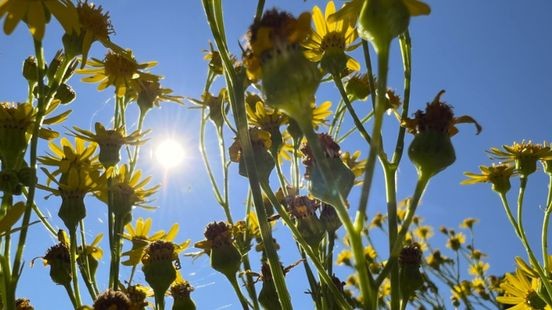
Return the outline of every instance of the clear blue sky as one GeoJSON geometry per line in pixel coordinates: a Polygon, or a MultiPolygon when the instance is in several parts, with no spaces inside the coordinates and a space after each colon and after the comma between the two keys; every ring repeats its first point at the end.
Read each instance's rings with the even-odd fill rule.
{"type": "MultiPolygon", "coordinates": [[[[454,226],[465,217],[476,217],[481,220],[476,230],[478,246],[490,256],[491,273],[501,274],[514,268],[513,256],[522,254],[522,249],[507,221],[498,198],[487,185],[459,186],[464,171],[476,171],[478,165],[490,163],[484,150],[526,138],[537,142],[550,141],[550,95],[546,92],[552,89],[552,41],[550,37],[552,2],[546,0],[522,1],[469,1],[429,1],[433,11],[429,17],[413,18],[411,25],[413,48],[413,78],[412,109],[422,108],[441,89],[447,89],[444,99],[455,107],[457,115],[470,114],[483,125],[483,133],[475,137],[473,127],[462,125],[460,134],[453,138],[457,153],[457,163],[434,179],[426,193],[419,211],[434,226],[454,226]]],[[[180,240],[191,238],[193,242],[201,240],[204,227],[209,221],[224,219],[223,213],[212,197],[208,180],[199,157],[197,144],[199,111],[166,103],[162,108],[151,112],[144,127],[153,129],[152,140],[142,154],[141,168],[164,185],[155,202],[160,208],[153,213],[138,212],[135,216],[153,216],[155,229],[167,228],[175,221],[181,224],[180,240]],[[170,134],[180,139],[187,149],[188,156],[186,165],[170,174],[163,173],[147,156],[156,140],[170,134]]],[[[166,77],[164,84],[180,95],[197,98],[201,95],[206,69],[202,51],[208,48],[210,36],[200,1],[159,1],[154,5],[147,1],[118,0],[114,1],[96,1],[110,11],[116,32],[113,40],[122,46],[131,48],[139,61],[158,60],[159,64],[153,71],[166,77]]],[[[0,34],[0,101],[22,101],[26,96],[26,85],[19,73],[23,59],[32,53],[32,41],[24,25],[20,25],[10,37],[0,34]]],[[[200,309],[240,308],[225,280],[209,268],[206,257],[194,261],[181,257],[183,274],[196,288],[193,297],[200,309]]],[[[71,82],[79,96],[71,106],[74,111],[67,124],[91,129],[96,121],[107,123],[112,113],[112,90],[97,93],[94,85],[81,84],[76,76],[71,82]]],[[[26,264],[18,295],[29,297],[37,309],[69,309],[69,304],[63,288],[51,285],[47,269],[38,264],[31,268],[26,264]]],[[[254,14],[256,1],[225,1],[229,45],[235,51],[254,14]]],[[[528,234],[537,242],[547,182],[545,178],[534,178],[530,181],[525,219],[528,234]]],[[[54,242],[40,226],[30,228],[31,236],[25,254],[27,264],[34,257],[41,256],[54,242]]],[[[301,280],[303,271],[299,268],[291,272],[290,286],[298,309],[310,308],[309,297],[301,293],[309,288],[301,280]]],[[[105,207],[89,198],[87,229],[97,232],[105,221],[105,207]]],[[[325,1],[286,0],[282,1],[267,1],[266,7],[278,6],[296,13],[308,10],[315,4],[325,6],[325,1]]],[[[405,159],[399,175],[399,191],[401,199],[407,197],[413,189],[414,171],[405,159]]],[[[59,25],[52,21],[46,35],[46,53],[49,60],[60,45],[59,25]]],[[[236,216],[242,216],[245,180],[241,177],[232,180],[236,190],[231,193],[236,216]]],[[[401,90],[402,76],[396,45],[394,45],[389,86],[401,90]]],[[[384,198],[382,184],[379,180],[374,188],[370,211],[382,210],[384,198]]],[[[55,216],[59,203],[56,197],[43,202],[44,193],[38,193],[37,204],[55,216]]],[[[291,263],[299,257],[295,251],[286,251],[283,255],[284,263],[291,263]]],[[[319,99],[336,101],[336,92],[322,92],[319,99]]],[[[103,58],[103,51],[98,44],[91,52],[92,57],[103,58]]],[[[103,263],[99,283],[105,283],[107,263],[103,263]]],[[[215,150],[216,144],[214,140],[207,145],[215,150]]],[[[54,220],[61,228],[61,222],[54,220]]]]}

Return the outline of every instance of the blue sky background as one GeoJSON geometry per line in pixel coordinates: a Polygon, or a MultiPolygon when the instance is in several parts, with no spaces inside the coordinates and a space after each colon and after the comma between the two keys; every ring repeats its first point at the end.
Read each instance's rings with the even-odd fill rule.
{"type": "MultiPolygon", "coordinates": [[[[544,0],[522,1],[469,1],[428,1],[432,8],[431,16],[414,18],[411,23],[413,67],[412,111],[424,107],[441,88],[447,91],[443,99],[454,106],[457,115],[470,114],[483,125],[483,132],[477,137],[473,127],[462,126],[458,135],[453,138],[457,153],[457,163],[433,179],[418,211],[432,226],[456,226],[464,217],[477,217],[481,222],[476,226],[477,246],[489,255],[492,273],[501,274],[514,268],[513,256],[523,255],[522,248],[507,221],[499,200],[487,185],[459,186],[464,171],[476,171],[479,164],[491,164],[485,149],[526,139],[541,142],[550,140],[550,101],[548,91],[552,90],[552,63],[551,56],[552,2],[544,0]]],[[[199,111],[191,109],[188,103],[183,107],[168,103],[149,114],[144,127],[153,129],[152,140],[142,149],[140,167],[163,185],[154,202],[160,208],[153,213],[138,210],[134,216],[153,216],[154,229],[167,229],[176,221],[182,229],[177,240],[190,239],[194,242],[203,239],[203,229],[208,222],[225,218],[212,196],[198,151],[199,111]],[[163,171],[150,157],[156,143],[168,135],[180,140],[187,150],[185,165],[169,172],[163,171]]],[[[159,64],[152,72],[165,76],[164,85],[173,89],[176,94],[196,98],[200,97],[206,75],[206,63],[201,59],[211,37],[200,1],[159,1],[154,5],[145,1],[96,1],[109,11],[117,34],[111,38],[120,45],[132,49],[139,62],[158,60],[159,64]]],[[[33,257],[41,256],[55,242],[39,224],[30,229],[30,238],[25,253],[26,264],[18,295],[29,297],[37,309],[66,309],[70,307],[64,289],[51,284],[47,269],[37,264],[31,269],[28,264],[33,257]]],[[[10,37],[0,34],[0,101],[23,101],[26,96],[26,84],[20,73],[22,61],[33,51],[31,38],[25,26],[20,25],[10,37]]],[[[195,261],[181,256],[183,274],[196,288],[193,297],[200,309],[238,309],[239,305],[226,281],[210,268],[206,256],[195,261]]],[[[79,96],[70,107],[74,111],[65,126],[74,125],[89,129],[98,121],[108,124],[113,110],[112,89],[97,93],[93,84],[81,84],[77,75],[71,81],[79,96]]],[[[256,1],[225,1],[227,36],[231,49],[238,54],[238,45],[254,15],[256,1]]],[[[534,176],[530,179],[525,212],[525,226],[532,241],[537,245],[546,193],[547,178],[534,176]]],[[[301,267],[290,272],[289,286],[298,309],[311,308],[309,297],[302,293],[308,289],[301,267]]],[[[89,240],[105,226],[106,207],[89,198],[87,227],[90,231],[89,240]]],[[[243,217],[246,180],[237,176],[231,180],[231,197],[235,217],[243,217]]],[[[411,195],[414,185],[415,173],[406,157],[399,171],[399,199],[411,195]]],[[[275,6],[289,10],[296,14],[310,9],[314,4],[325,7],[325,1],[286,0],[282,1],[267,1],[266,8],[275,6]]],[[[46,58],[50,59],[60,46],[60,28],[54,20],[48,27],[45,39],[46,58]]],[[[402,69],[396,43],[393,47],[389,86],[399,90],[402,86],[402,69]]],[[[374,186],[369,209],[371,214],[384,208],[384,191],[381,177],[374,186]]],[[[54,225],[63,226],[55,217],[59,204],[57,197],[44,202],[45,192],[38,192],[37,203],[42,209],[52,214],[54,225]]],[[[300,258],[288,237],[281,237],[283,264],[289,264],[300,258]]],[[[337,92],[330,87],[322,87],[316,102],[331,100],[337,105],[337,92]]],[[[354,151],[358,147],[366,157],[366,147],[353,140],[344,146],[345,151],[354,151]]],[[[100,284],[107,281],[107,254],[98,280],[100,284]]],[[[91,53],[93,57],[103,58],[104,50],[96,44],[91,53]]],[[[285,228],[277,226],[277,236],[286,236],[285,228]]],[[[216,151],[215,139],[207,142],[208,148],[216,151]]],[[[433,241],[444,247],[444,241],[437,238],[433,241]]],[[[139,271],[136,281],[144,281],[139,271]]],[[[230,169],[236,175],[237,168],[230,169]]]]}

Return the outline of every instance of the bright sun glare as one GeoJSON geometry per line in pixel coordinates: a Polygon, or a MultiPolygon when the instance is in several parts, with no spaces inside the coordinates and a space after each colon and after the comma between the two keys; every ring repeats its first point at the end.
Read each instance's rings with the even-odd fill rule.
{"type": "Polygon", "coordinates": [[[184,156],[184,149],[181,144],[177,141],[169,138],[164,140],[156,147],[155,152],[155,157],[158,163],[167,169],[172,168],[179,166],[183,162],[184,156]]]}

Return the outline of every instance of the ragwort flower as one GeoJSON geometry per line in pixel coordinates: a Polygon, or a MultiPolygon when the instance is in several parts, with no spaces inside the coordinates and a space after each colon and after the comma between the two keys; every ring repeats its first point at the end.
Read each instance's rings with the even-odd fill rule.
{"type": "Polygon", "coordinates": [[[87,62],[88,67],[77,71],[82,74],[89,74],[89,76],[83,78],[81,81],[91,83],[99,83],[98,90],[103,90],[110,86],[115,86],[115,93],[117,97],[122,97],[126,95],[128,89],[134,87],[133,83],[141,76],[151,77],[153,80],[155,76],[141,71],[141,70],[150,68],[156,65],[156,62],[148,62],[139,64],[133,56],[131,51],[117,52],[113,51],[109,51],[103,60],[92,59],[87,62]]]}
{"type": "Polygon", "coordinates": [[[508,163],[513,162],[515,165],[516,170],[522,177],[526,177],[536,171],[537,165],[537,161],[542,160],[548,160],[552,159],[552,148],[543,144],[536,144],[529,141],[527,142],[523,141],[520,143],[515,142],[511,145],[503,145],[503,150],[496,148],[490,148],[489,153],[498,159],[503,160],[508,163]]]}
{"type": "Polygon", "coordinates": [[[132,242],[132,249],[122,254],[124,256],[128,256],[127,260],[122,262],[123,265],[132,266],[138,265],[143,257],[145,249],[150,243],[158,240],[173,241],[177,234],[179,229],[179,225],[175,223],[171,227],[168,232],[161,230],[158,231],[149,236],[152,223],[152,218],[143,219],[142,217],[138,218],[134,228],[130,223],[124,226],[126,232],[121,237],[132,242]]]}
{"type": "Polygon", "coordinates": [[[552,308],[545,303],[539,296],[537,292],[539,288],[539,281],[535,278],[529,278],[519,269],[517,269],[514,274],[506,273],[505,278],[500,284],[500,288],[504,290],[504,295],[496,298],[499,303],[510,305],[515,305],[509,309],[523,310],[544,309],[548,310],[552,308]]]}
{"type": "Polygon", "coordinates": [[[247,36],[248,42],[248,47],[244,54],[244,63],[250,80],[262,80],[262,88],[266,98],[266,103],[280,110],[298,122],[309,122],[311,117],[308,105],[313,101],[315,92],[319,84],[321,75],[315,64],[306,59],[301,46],[311,34],[310,21],[311,17],[309,13],[303,13],[297,19],[288,13],[273,9],[264,13],[261,19],[250,26],[247,36]]]}
{"type": "Polygon", "coordinates": [[[329,1],[326,6],[325,16],[318,6],[314,6],[312,13],[315,29],[308,41],[304,43],[305,51],[305,56],[310,60],[316,62],[320,62],[322,69],[338,77],[346,68],[352,71],[356,71],[360,70],[360,64],[350,56],[346,55],[345,52],[353,50],[358,45],[352,45],[357,37],[355,29],[349,21],[331,21],[327,19],[330,15],[335,13],[335,5],[333,1],[329,1]]]}
{"type": "Polygon", "coordinates": [[[41,41],[44,35],[46,23],[49,22],[51,15],[54,15],[64,29],[66,33],[78,32],[79,28],[79,22],[77,13],[74,4],[69,0],[0,0],[0,19],[3,15],[5,19],[3,28],[5,34],[10,35],[22,19],[27,24],[32,35],[35,40],[41,41]]]}
{"type": "Polygon", "coordinates": [[[513,166],[508,164],[504,164],[500,163],[502,164],[487,166],[480,166],[481,174],[473,173],[469,172],[463,173],[468,179],[462,181],[461,184],[492,183],[492,189],[498,193],[505,194],[511,188],[510,177],[516,173],[513,166]]]}
{"type": "Polygon", "coordinates": [[[105,128],[101,123],[97,122],[95,124],[95,129],[96,133],[76,127],[74,127],[74,131],[70,131],[73,135],[87,141],[98,143],[100,149],[99,160],[106,169],[117,164],[120,160],[120,150],[123,145],[140,145],[144,143],[143,136],[149,132],[145,132],[141,133],[137,130],[128,135],[125,135],[125,131],[123,127],[107,130],[105,128]]]}

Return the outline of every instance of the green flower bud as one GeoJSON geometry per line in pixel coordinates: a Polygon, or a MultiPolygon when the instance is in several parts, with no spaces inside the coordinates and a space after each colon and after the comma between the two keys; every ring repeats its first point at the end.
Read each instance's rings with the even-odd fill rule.
{"type": "Polygon", "coordinates": [[[181,282],[177,282],[170,287],[170,293],[174,300],[172,310],[195,310],[196,306],[193,300],[191,299],[190,294],[194,289],[189,283],[189,282],[185,280],[181,282]]]}
{"type": "Polygon", "coordinates": [[[305,178],[309,180],[309,190],[312,195],[322,201],[331,204],[335,204],[337,199],[340,197],[346,198],[349,194],[354,184],[355,177],[353,172],[344,164],[340,156],[340,147],[328,134],[319,134],[320,143],[324,152],[326,163],[331,173],[331,180],[325,180],[322,175],[320,164],[316,162],[309,146],[305,146],[301,150],[305,156],[303,162],[306,166],[305,178]]]}
{"type": "Polygon", "coordinates": [[[56,99],[60,100],[61,104],[67,104],[73,102],[76,97],[76,92],[67,84],[64,83],[59,86],[55,95],[55,99],[56,99]]]}
{"type": "Polygon", "coordinates": [[[217,271],[222,273],[229,278],[233,278],[238,271],[241,263],[241,255],[233,243],[233,238],[230,226],[223,222],[214,222],[207,225],[204,235],[211,244],[211,247],[208,253],[210,257],[211,267],[217,271]]]}
{"type": "Polygon", "coordinates": [[[131,305],[130,300],[125,293],[121,291],[117,291],[109,289],[98,296],[94,302],[93,307],[94,310],[104,310],[108,309],[119,310],[129,310],[131,305]]]}
{"type": "Polygon", "coordinates": [[[162,297],[177,277],[177,272],[173,262],[178,261],[178,257],[175,246],[172,242],[158,240],[149,244],[149,245],[145,250],[142,259],[143,266],[142,267],[147,283],[151,286],[155,293],[156,298],[162,297]]]}
{"type": "Polygon", "coordinates": [[[408,150],[409,157],[415,166],[420,177],[430,178],[454,163],[456,158],[455,151],[448,133],[427,131],[427,132],[420,133],[415,136],[408,150]]]}
{"type": "Polygon", "coordinates": [[[265,310],[276,310],[281,309],[281,307],[273,279],[271,273],[270,267],[267,263],[263,263],[261,271],[262,287],[258,297],[259,302],[265,310]]]}
{"type": "Polygon", "coordinates": [[[405,298],[412,296],[414,292],[422,287],[424,280],[419,268],[421,263],[422,253],[417,243],[408,245],[403,248],[399,256],[399,264],[400,268],[399,273],[401,295],[405,298]]]}
{"type": "Polygon", "coordinates": [[[81,220],[85,218],[86,214],[86,210],[85,206],[84,199],[86,193],[78,189],[70,190],[60,189],[60,195],[62,199],[62,203],[60,208],[58,212],[58,216],[62,219],[67,228],[74,231],[81,220]]]}
{"type": "MultiPolygon", "coordinates": [[[[261,180],[267,180],[275,166],[272,156],[268,151],[272,145],[272,141],[269,132],[255,128],[250,128],[249,132],[254,155],[257,174],[261,180]]],[[[241,145],[238,139],[236,139],[229,149],[230,157],[231,160],[239,163],[239,174],[245,177],[248,177],[244,159],[242,155],[242,150],[241,145]]]]}
{"type": "Polygon", "coordinates": [[[29,57],[25,59],[23,66],[22,73],[23,77],[28,81],[29,85],[35,85],[38,81],[38,68],[37,59],[33,56],[29,56],[29,57]]]}
{"type": "Polygon", "coordinates": [[[45,264],[50,265],[50,276],[54,283],[61,285],[69,285],[72,279],[69,250],[66,244],[62,243],[59,243],[51,247],[50,247],[43,258],[45,264]]]}
{"type": "Polygon", "coordinates": [[[324,226],[315,214],[315,201],[312,200],[305,196],[297,196],[293,197],[289,197],[286,201],[290,212],[296,218],[296,225],[298,230],[309,245],[314,248],[317,248],[325,233],[324,226]]]}
{"type": "Polygon", "coordinates": [[[406,31],[408,27],[410,18],[409,10],[402,0],[372,0],[365,1],[360,12],[357,29],[360,37],[372,43],[377,51],[387,47],[391,40],[406,31]]]}
{"type": "Polygon", "coordinates": [[[35,169],[28,167],[23,167],[17,172],[17,176],[20,182],[25,186],[32,186],[37,183],[36,171],[35,169]]]}
{"type": "Polygon", "coordinates": [[[322,203],[321,207],[320,220],[328,233],[335,233],[342,225],[342,224],[333,206],[330,205],[325,203],[322,203]]]}
{"type": "Polygon", "coordinates": [[[58,50],[51,61],[47,69],[46,75],[47,75],[49,81],[53,81],[56,73],[65,58],[65,56],[61,50],[58,50]]]}
{"type": "MultiPolygon", "coordinates": [[[[353,100],[359,99],[360,100],[366,100],[367,98],[372,92],[370,85],[369,79],[367,74],[360,74],[356,73],[347,82],[346,87],[345,85],[346,92],[351,98],[353,100]]],[[[374,81],[375,83],[375,78],[374,81]]]]}

